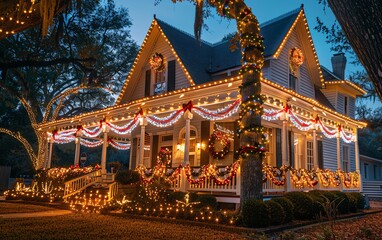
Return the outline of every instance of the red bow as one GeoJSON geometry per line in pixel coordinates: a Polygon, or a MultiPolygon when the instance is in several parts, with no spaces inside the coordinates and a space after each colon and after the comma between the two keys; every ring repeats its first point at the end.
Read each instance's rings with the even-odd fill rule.
{"type": "Polygon", "coordinates": [[[192,107],[193,109],[193,105],[192,101],[190,101],[186,104],[183,104],[183,110],[185,111],[189,110],[191,113],[192,107]]]}

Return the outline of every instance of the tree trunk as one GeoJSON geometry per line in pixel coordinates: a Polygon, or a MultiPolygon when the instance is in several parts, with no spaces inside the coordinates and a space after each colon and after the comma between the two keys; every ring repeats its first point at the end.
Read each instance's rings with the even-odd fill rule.
{"type": "Polygon", "coordinates": [[[381,101],[382,99],[382,16],[382,0],[328,0],[329,5],[337,19],[345,35],[361,63],[365,68],[381,101]]]}

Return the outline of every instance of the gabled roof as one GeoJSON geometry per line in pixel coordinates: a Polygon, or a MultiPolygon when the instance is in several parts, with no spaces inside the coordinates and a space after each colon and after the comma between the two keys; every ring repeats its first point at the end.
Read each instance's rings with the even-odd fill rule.
{"type": "Polygon", "coordinates": [[[325,67],[321,65],[321,68],[325,82],[328,87],[335,85],[339,85],[343,88],[348,90],[348,91],[352,92],[357,96],[361,96],[367,94],[367,92],[359,86],[347,80],[345,80],[341,79],[337,76],[331,71],[325,67]]]}
{"type": "Polygon", "coordinates": [[[210,81],[210,76],[208,73],[208,69],[210,64],[211,58],[212,49],[211,44],[204,41],[197,42],[195,38],[189,34],[174,27],[166,23],[159,19],[156,20],[158,24],[181,60],[186,67],[193,80],[196,84],[201,84],[210,81]]]}
{"type": "Polygon", "coordinates": [[[319,102],[326,107],[331,109],[335,111],[337,110],[334,107],[326,97],[317,86],[314,86],[315,94],[315,99],[319,102]]]}

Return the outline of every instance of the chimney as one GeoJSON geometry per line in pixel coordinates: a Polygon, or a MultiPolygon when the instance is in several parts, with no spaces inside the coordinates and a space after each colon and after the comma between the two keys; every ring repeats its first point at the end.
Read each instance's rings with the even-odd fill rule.
{"type": "Polygon", "coordinates": [[[343,80],[345,76],[345,72],[346,62],[347,61],[345,56],[344,53],[336,53],[338,54],[334,54],[331,59],[332,67],[334,75],[338,76],[339,78],[343,80]]]}

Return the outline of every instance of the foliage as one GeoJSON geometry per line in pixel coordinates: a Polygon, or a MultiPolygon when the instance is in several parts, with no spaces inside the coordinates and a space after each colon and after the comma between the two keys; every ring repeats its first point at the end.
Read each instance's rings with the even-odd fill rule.
{"type": "MultiPolygon", "coordinates": [[[[54,26],[45,38],[41,38],[40,28],[36,27],[4,39],[0,40],[0,71],[1,75],[0,88],[0,97],[5,107],[15,110],[2,113],[0,121],[2,126],[15,126],[8,114],[22,113],[22,119],[27,122],[22,125],[30,127],[24,130],[30,134],[18,133],[12,128],[14,135],[23,137],[31,144],[24,144],[25,148],[31,147],[33,154],[29,156],[35,167],[39,169],[44,151],[43,139],[36,127],[38,123],[54,120],[59,116],[65,117],[92,110],[100,109],[113,103],[115,95],[114,93],[119,91],[137,53],[137,44],[130,39],[129,28],[131,24],[127,10],[123,8],[116,8],[112,0],[105,0],[101,1],[83,1],[81,8],[73,8],[67,12],[63,12],[55,19],[54,26]],[[71,94],[67,91],[75,89],[71,94]]],[[[2,159],[10,158],[9,154],[2,159]]]]}
{"type": "Polygon", "coordinates": [[[124,185],[129,184],[136,183],[140,181],[140,174],[136,171],[128,169],[129,170],[122,170],[117,172],[115,176],[115,180],[119,183],[124,185]]]}
{"type": "Polygon", "coordinates": [[[254,228],[261,227],[265,227],[269,226],[270,219],[269,218],[269,211],[265,203],[259,200],[254,199],[250,199],[246,201],[245,201],[243,205],[241,207],[241,216],[242,222],[244,226],[254,228]]]}
{"type": "Polygon", "coordinates": [[[209,194],[199,194],[198,197],[196,201],[201,203],[196,206],[196,207],[201,208],[207,208],[215,210],[217,209],[218,205],[216,198],[216,197],[213,196],[209,194]]]}
{"type": "Polygon", "coordinates": [[[364,195],[358,192],[350,192],[345,194],[349,197],[350,196],[355,199],[356,207],[356,209],[363,210],[365,207],[365,199],[364,195]]]}
{"type": "Polygon", "coordinates": [[[338,191],[334,191],[332,192],[336,197],[336,205],[338,205],[338,211],[340,214],[344,214],[349,213],[349,200],[347,196],[344,192],[338,191]]]}
{"type": "Polygon", "coordinates": [[[269,201],[275,202],[281,205],[284,211],[285,215],[285,217],[284,222],[287,223],[291,222],[293,220],[294,216],[293,207],[294,209],[293,203],[287,198],[283,197],[279,197],[277,198],[273,198],[269,201]]]}
{"type": "Polygon", "coordinates": [[[123,164],[117,161],[112,161],[114,162],[110,162],[108,163],[109,167],[114,169],[114,172],[118,172],[123,166],[123,164]]]}
{"type": "Polygon", "coordinates": [[[317,211],[314,207],[314,203],[312,198],[307,194],[302,192],[289,192],[284,195],[284,197],[288,198],[293,204],[294,208],[293,207],[294,215],[295,219],[304,220],[310,220],[314,218],[317,213],[317,211]]]}
{"type": "Polygon", "coordinates": [[[284,223],[286,217],[282,206],[278,203],[274,201],[266,201],[265,204],[268,209],[270,221],[270,225],[279,225],[283,223],[284,223]]]}

